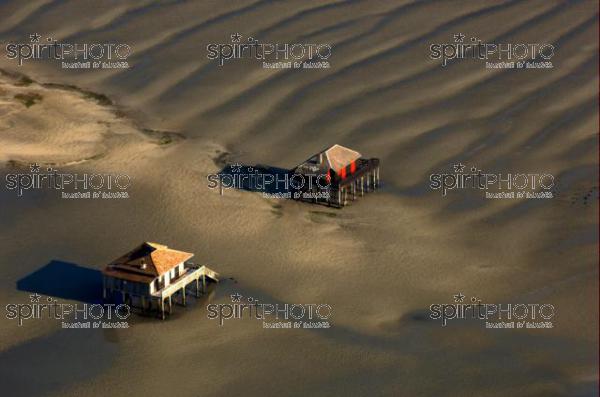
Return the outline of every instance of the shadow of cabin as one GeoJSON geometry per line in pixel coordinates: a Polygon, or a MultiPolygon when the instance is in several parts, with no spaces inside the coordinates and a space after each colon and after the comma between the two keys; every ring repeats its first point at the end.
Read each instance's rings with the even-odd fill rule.
{"type": "Polygon", "coordinates": [[[54,260],[36,271],[17,281],[17,290],[35,293],[40,295],[71,300],[87,303],[102,303],[102,273],[97,270],[62,261],[54,260]]]}
{"type": "Polygon", "coordinates": [[[227,164],[218,174],[221,185],[224,189],[231,188],[241,190],[271,194],[279,193],[283,194],[294,191],[286,187],[284,183],[274,184],[276,183],[262,183],[263,180],[278,180],[282,180],[292,174],[293,170],[261,164],[250,165],[238,164],[227,164]],[[260,175],[261,181],[257,180],[260,175]]]}
{"type": "Polygon", "coordinates": [[[380,162],[378,158],[363,158],[360,153],[345,147],[336,144],[316,154],[301,164],[292,169],[287,169],[263,165],[252,165],[228,164],[218,174],[218,187],[222,196],[225,190],[231,188],[262,193],[266,196],[290,199],[340,208],[347,205],[366,193],[374,191],[379,188],[380,184],[379,172],[380,162]]]}

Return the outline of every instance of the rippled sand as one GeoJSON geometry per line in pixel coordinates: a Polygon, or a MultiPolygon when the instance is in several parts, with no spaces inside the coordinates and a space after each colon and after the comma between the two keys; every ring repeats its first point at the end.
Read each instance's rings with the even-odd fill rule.
{"type": "Polygon", "coordinates": [[[0,97],[0,157],[3,175],[37,161],[70,172],[126,173],[132,177],[129,200],[64,200],[54,191],[26,192],[22,198],[1,187],[0,298],[3,304],[27,302],[30,294],[17,288],[18,281],[56,259],[96,270],[146,239],[191,252],[226,277],[212,295],[177,311],[167,322],[136,316],[130,329],[105,331],[61,330],[54,320],[39,321],[19,327],[3,315],[0,321],[0,381],[10,396],[117,396],[342,395],[436,396],[597,396],[598,366],[598,8],[596,1],[522,1],[174,2],[133,1],[102,5],[96,2],[12,1],[0,4],[1,42],[26,41],[32,32],[59,38],[64,42],[124,41],[133,47],[129,70],[80,71],[60,69],[57,63],[31,61],[20,67],[1,56],[0,97]],[[263,199],[259,194],[229,190],[222,196],[207,187],[206,176],[219,170],[225,160],[290,168],[335,142],[382,160],[382,189],[339,211],[295,202],[263,199]],[[230,62],[221,67],[205,58],[207,43],[226,43],[233,32],[274,42],[332,42],[331,69],[270,71],[251,61],[230,62]],[[431,303],[450,303],[457,292],[489,302],[547,302],[557,307],[553,330],[487,330],[478,322],[458,321],[444,328],[428,318],[431,303]],[[557,177],[554,200],[486,200],[479,190],[451,191],[446,197],[428,188],[430,173],[447,172],[458,162],[492,172],[547,172],[557,177]],[[452,62],[445,67],[429,59],[429,44],[451,42],[458,32],[489,42],[555,43],[553,70],[486,70],[481,62],[452,62]],[[228,303],[235,292],[271,303],[327,303],[333,307],[332,328],[325,330],[264,330],[256,320],[232,320],[222,328],[207,318],[206,303],[228,303]],[[16,97],[20,93],[41,95],[29,108],[16,97]],[[27,85],[14,72],[29,77],[27,85]]]}

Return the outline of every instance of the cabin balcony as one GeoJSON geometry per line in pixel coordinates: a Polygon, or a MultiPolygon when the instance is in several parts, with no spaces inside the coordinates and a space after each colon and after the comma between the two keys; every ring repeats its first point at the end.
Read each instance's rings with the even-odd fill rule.
{"type": "Polygon", "coordinates": [[[163,300],[171,296],[175,293],[183,289],[188,285],[195,282],[197,291],[199,290],[199,283],[202,282],[203,287],[206,285],[206,277],[214,280],[218,280],[218,274],[204,266],[199,267],[187,264],[183,272],[176,278],[171,280],[169,285],[158,290],[153,293],[151,297],[158,298],[163,300]]]}
{"type": "Polygon", "coordinates": [[[375,178],[375,172],[378,172],[379,164],[379,159],[375,158],[369,159],[365,159],[361,158],[356,161],[354,165],[348,166],[338,172],[334,172],[331,176],[331,183],[333,188],[335,189],[345,185],[349,185],[362,178],[375,178]]]}

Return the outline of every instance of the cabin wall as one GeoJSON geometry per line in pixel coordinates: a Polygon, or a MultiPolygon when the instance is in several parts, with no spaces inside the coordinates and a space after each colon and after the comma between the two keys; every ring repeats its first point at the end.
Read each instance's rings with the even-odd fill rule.
{"type": "Polygon", "coordinates": [[[182,262],[159,278],[157,278],[150,283],[142,283],[110,277],[104,277],[105,288],[117,291],[121,291],[135,295],[150,295],[163,288],[168,286],[175,280],[181,276],[185,271],[183,262],[182,262]],[[157,286],[157,279],[159,285],[157,286]]]}
{"type": "Polygon", "coordinates": [[[128,293],[134,295],[147,295],[152,292],[150,292],[150,284],[136,282],[110,277],[105,277],[105,288],[112,290],[120,291],[128,293]]]}
{"type": "Polygon", "coordinates": [[[184,267],[184,263],[182,262],[169,271],[168,273],[170,280],[171,281],[178,278],[182,273],[183,275],[184,267]]]}
{"type": "Polygon", "coordinates": [[[150,287],[150,293],[153,293],[159,290],[168,286],[184,272],[184,263],[182,262],[172,269],[158,278],[150,284],[149,289],[150,287]],[[158,280],[158,288],[157,285],[156,280],[158,280]]]}
{"type": "Polygon", "coordinates": [[[161,276],[165,287],[171,284],[172,281],[176,279],[182,274],[183,270],[183,263],[180,263],[169,271],[165,273],[165,274],[161,276]]]}

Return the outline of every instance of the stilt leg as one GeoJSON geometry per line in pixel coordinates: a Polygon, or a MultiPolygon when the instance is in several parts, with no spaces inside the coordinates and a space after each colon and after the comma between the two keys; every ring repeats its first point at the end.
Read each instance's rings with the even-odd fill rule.
{"type": "Polygon", "coordinates": [[[373,191],[375,191],[376,187],[376,181],[375,174],[375,170],[373,170],[372,180],[373,182],[373,191]]]}

